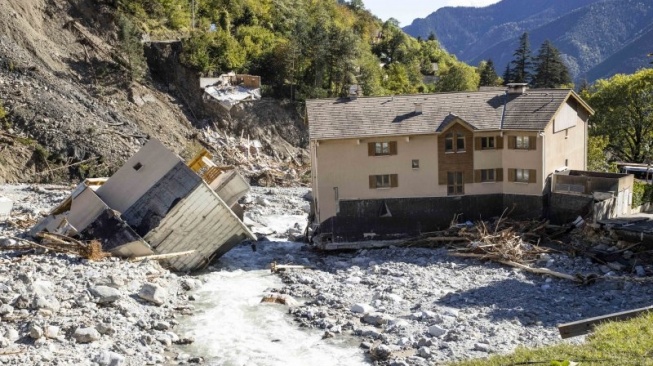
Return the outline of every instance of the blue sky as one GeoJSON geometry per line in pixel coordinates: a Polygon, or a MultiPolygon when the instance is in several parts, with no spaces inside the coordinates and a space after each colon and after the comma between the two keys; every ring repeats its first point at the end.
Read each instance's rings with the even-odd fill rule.
{"type": "Polygon", "coordinates": [[[441,7],[448,6],[475,6],[480,7],[489,5],[497,2],[500,0],[363,0],[365,7],[384,21],[392,17],[400,21],[401,27],[410,25],[415,18],[424,18],[441,7]]]}

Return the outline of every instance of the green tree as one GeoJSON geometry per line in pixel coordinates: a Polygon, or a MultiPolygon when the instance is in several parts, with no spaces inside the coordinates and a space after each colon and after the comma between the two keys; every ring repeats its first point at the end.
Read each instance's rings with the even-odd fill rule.
{"type": "Polygon", "coordinates": [[[493,63],[492,59],[488,59],[487,62],[483,63],[479,68],[480,72],[480,79],[479,86],[495,86],[499,85],[498,80],[499,78],[494,67],[494,63],[493,63]]]}
{"type": "MultiPolygon", "coordinates": [[[[515,51],[513,55],[514,57],[510,64],[512,67],[510,82],[519,83],[529,83],[531,79],[532,57],[531,53],[528,33],[526,32],[519,37],[519,46],[515,51]]],[[[504,80],[509,80],[504,77],[504,80]]]]}
{"type": "Polygon", "coordinates": [[[139,80],[144,76],[147,65],[144,54],[143,46],[140,41],[141,32],[130,19],[124,16],[120,16],[118,20],[119,30],[118,34],[120,42],[120,48],[125,58],[126,58],[130,81],[135,81],[139,80]]]}
{"type": "Polygon", "coordinates": [[[598,80],[584,96],[588,102],[596,111],[595,115],[590,118],[590,131],[593,136],[606,136],[609,140],[607,150],[618,160],[639,163],[651,162],[653,158],[653,69],[643,69],[634,74],[618,74],[607,80],[598,80]]]}
{"type": "Polygon", "coordinates": [[[614,170],[609,162],[606,153],[609,146],[609,138],[606,136],[590,136],[588,139],[587,169],[590,171],[607,172],[614,170]]]}
{"type": "Polygon", "coordinates": [[[535,60],[535,66],[536,70],[532,82],[532,86],[536,88],[557,88],[572,82],[567,67],[562,60],[561,55],[558,49],[554,47],[552,43],[547,39],[541,46],[535,60]]]}
{"type": "Polygon", "coordinates": [[[462,63],[456,63],[448,68],[447,70],[441,73],[441,77],[436,86],[437,91],[443,92],[466,91],[473,91],[477,90],[479,83],[479,77],[474,68],[462,63]]]}
{"type": "Polygon", "coordinates": [[[502,78],[503,78],[504,85],[509,84],[507,83],[512,83],[514,79],[513,76],[512,69],[510,68],[510,64],[507,64],[502,78]]]}

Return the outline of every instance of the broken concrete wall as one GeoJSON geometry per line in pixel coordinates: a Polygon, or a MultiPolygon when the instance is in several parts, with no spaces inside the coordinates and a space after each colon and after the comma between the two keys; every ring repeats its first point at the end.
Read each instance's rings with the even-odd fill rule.
{"type": "Polygon", "coordinates": [[[567,194],[554,192],[550,196],[549,205],[550,203],[548,218],[552,224],[566,224],[572,222],[579,216],[585,217],[592,212],[594,201],[593,197],[588,195],[567,194]]]}
{"type": "Polygon", "coordinates": [[[129,208],[122,215],[125,220],[139,235],[144,236],[153,229],[158,226],[161,221],[180,200],[190,194],[203,180],[182,161],[178,161],[178,163],[146,192],[129,208]]]}
{"type": "Polygon", "coordinates": [[[120,212],[124,212],[135,203],[153,186],[158,182],[174,167],[180,162],[179,157],[171,151],[166,148],[162,143],[156,140],[151,140],[144,145],[138,153],[133,156],[104,184],[97,190],[97,194],[109,207],[120,212]]]}

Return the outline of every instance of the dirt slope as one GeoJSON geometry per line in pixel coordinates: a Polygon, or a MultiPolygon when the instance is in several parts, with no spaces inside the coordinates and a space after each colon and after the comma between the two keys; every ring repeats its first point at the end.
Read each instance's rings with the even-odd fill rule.
{"type": "MultiPolygon", "coordinates": [[[[8,118],[0,122],[0,182],[37,181],[60,181],[87,175],[107,175],[116,169],[150,137],[155,137],[184,157],[190,156],[202,146],[196,138],[200,127],[221,128],[226,135],[256,133],[256,113],[247,111],[250,107],[235,109],[236,115],[225,114],[197,113],[192,101],[150,77],[150,73],[139,83],[130,82],[124,67],[120,66],[120,54],[116,37],[115,12],[110,0],[2,0],[0,4],[0,103],[8,113],[8,118]]],[[[273,152],[276,160],[282,162],[285,155],[302,155],[302,150],[292,147],[306,138],[302,137],[285,144],[282,154],[273,152]]],[[[268,149],[279,143],[278,133],[274,138],[267,136],[268,149]]],[[[259,135],[264,136],[275,128],[265,128],[259,135]]],[[[183,81],[196,86],[197,79],[183,81]]],[[[296,112],[285,120],[299,118],[296,112]]],[[[305,135],[305,131],[289,135],[305,135]]]]}

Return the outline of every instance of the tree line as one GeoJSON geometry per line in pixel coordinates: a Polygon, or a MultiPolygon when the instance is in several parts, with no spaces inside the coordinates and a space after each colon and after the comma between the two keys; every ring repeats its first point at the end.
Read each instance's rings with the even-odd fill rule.
{"type": "Polygon", "coordinates": [[[537,55],[533,56],[530,47],[529,36],[526,31],[519,37],[519,45],[513,54],[513,60],[506,67],[502,77],[498,77],[492,59],[488,60],[479,64],[480,80],[480,86],[493,86],[504,85],[510,83],[526,83],[535,88],[550,88],[573,87],[572,81],[568,69],[563,60],[560,51],[555,47],[551,41],[547,40],[543,42],[538,51],[537,55]]]}
{"type": "Polygon", "coordinates": [[[479,75],[476,69],[461,62],[444,50],[434,36],[423,39],[416,39],[405,34],[394,19],[383,22],[366,10],[361,0],[119,0],[119,8],[131,21],[154,39],[182,38],[183,44],[182,61],[205,75],[217,75],[230,71],[260,75],[269,95],[300,100],[311,98],[344,96],[352,83],[360,85],[365,95],[381,95],[444,91],[476,90],[479,83],[479,75]]]}

